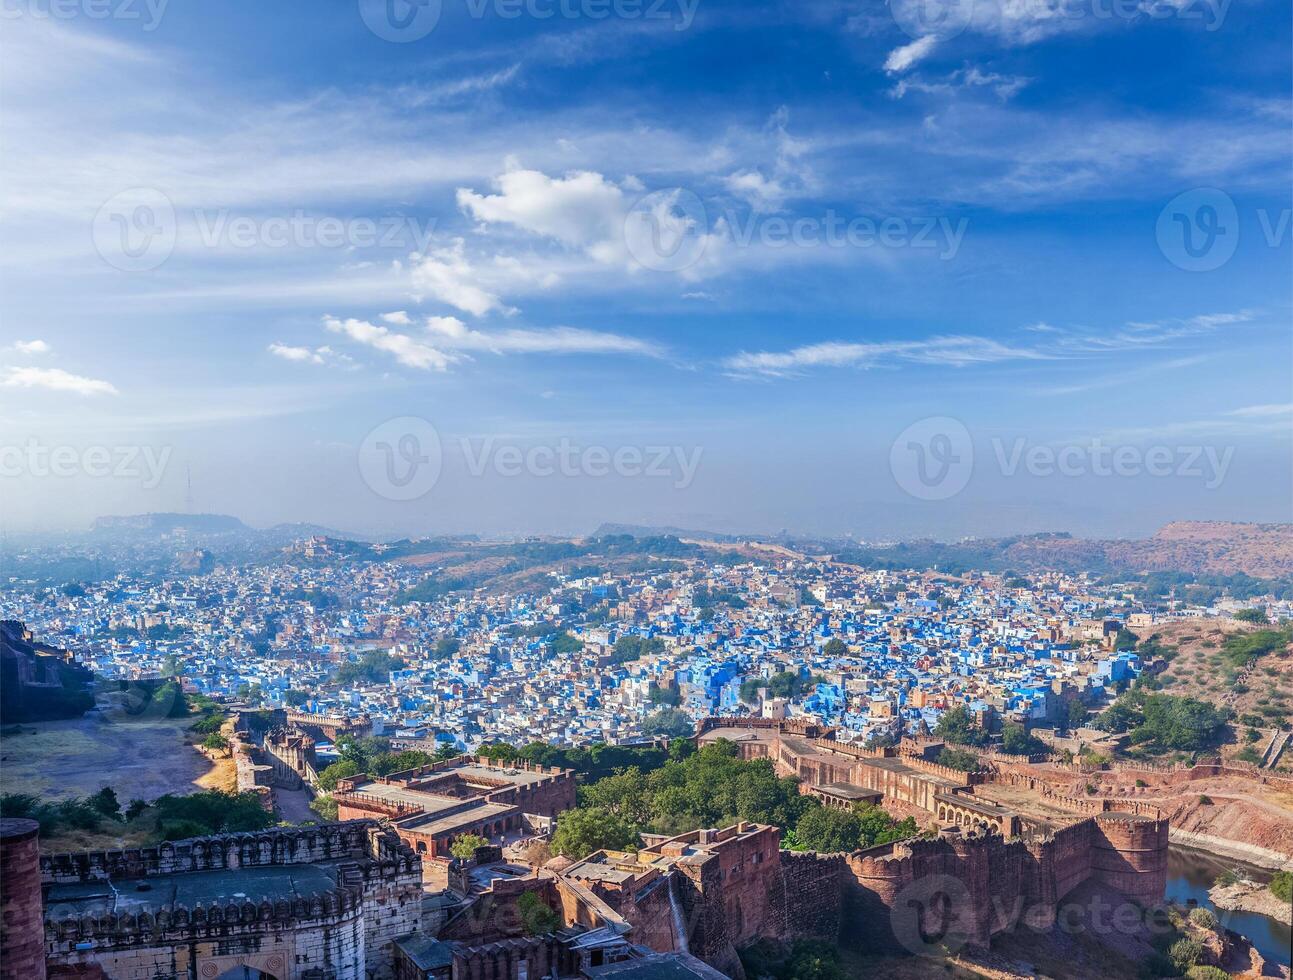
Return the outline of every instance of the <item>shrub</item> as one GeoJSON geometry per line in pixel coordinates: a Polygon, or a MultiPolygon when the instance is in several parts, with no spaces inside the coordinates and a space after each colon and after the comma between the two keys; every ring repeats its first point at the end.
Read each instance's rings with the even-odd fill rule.
{"type": "Polygon", "coordinates": [[[1217,920],[1214,914],[1208,909],[1201,907],[1196,907],[1190,911],[1189,918],[1190,922],[1201,928],[1214,931],[1217,925],[1217,920]]]}
{"type": "Polygon", "coordinates": [[[1217,967],[1208,965],[1196,965],[1189,968],[1186,973],[1187,980],[1229,980],[1230,975],[1217,967]]]}
{"type": "Polygon", "coordinates": [[[1213,800],[1205,794],[1199,796],[1199,801],[1200,805],[1213,805],[1213,800]]]}
{"type": "Polygon", "coordinates": [[[1176,940],[1170,947],[1168,951],[1168,956],[1179,973],[1183,973],[1188,969],[1196,964],[1202,953],[1202,944],[1198,941],[1187,937],[1176,940]]]}
{"type": "Polygon", "coordinates": [[[1285,870],[1274,873],[1268,888],[1277,899],[1287,903],[1293,900],[1293,872],[1285,870]]]}

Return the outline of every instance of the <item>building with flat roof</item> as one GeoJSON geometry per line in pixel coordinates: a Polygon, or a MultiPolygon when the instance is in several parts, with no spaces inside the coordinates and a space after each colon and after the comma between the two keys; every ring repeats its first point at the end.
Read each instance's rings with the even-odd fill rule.
{"type": "Polygon", "coordinates": [[[463,835],[478,835],[495,844],[509,844],[547,829],[553,817],[575,806],[575,782],[573,770],[551,769],[522,762],[506,763],[466,756],[381,777],[360,774],[339,780],[333,796],[338,805],[339,820],[367,817],[388,818],[394,830],[423,860],[424,881],[443,887],[451,844],[463,835]]]}

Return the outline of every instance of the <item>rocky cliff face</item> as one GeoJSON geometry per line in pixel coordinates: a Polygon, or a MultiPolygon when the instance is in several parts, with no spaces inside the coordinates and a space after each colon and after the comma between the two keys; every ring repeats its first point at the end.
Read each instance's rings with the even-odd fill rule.
{"type": "Polygon", "coordinates": [[[21,622],[0,620],[0,723],[6,724],[52,720],[79,717],[95,705],[92,689],[94,677],[91,671],[75,663],[67,652],[36,642],[21,622]]]}

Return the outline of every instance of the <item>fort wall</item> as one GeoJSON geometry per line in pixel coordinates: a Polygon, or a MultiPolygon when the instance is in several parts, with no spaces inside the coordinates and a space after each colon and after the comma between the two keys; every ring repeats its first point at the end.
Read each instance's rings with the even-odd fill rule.
{"type": "Polygon", "coordinates": [[[44,980],[46,974],[43,943],[43,910],[39,863],[39,824],[31,820],[12,818],[0,819],[0,980],[44,980]]]}

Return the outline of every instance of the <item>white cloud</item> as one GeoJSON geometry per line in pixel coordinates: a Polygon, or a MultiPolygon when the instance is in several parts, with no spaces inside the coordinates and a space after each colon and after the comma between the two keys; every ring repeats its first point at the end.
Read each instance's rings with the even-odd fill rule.
{"type": "Polygon", "coordinates": [[[457,191],[457,203],[467,213],[481,222],[509,224],[529,232],[554,239],[566,245],[579,248],[596,248],[599,244],[618,237],[622,228],[626,207],[623,190],[597,172],[575,171],[562,178],[552,178],[536,170],[512,169],[495,180],[499,193],[494,195],[479,195],[464,187],[457,191]]]}
{"type": "Polygon", "coordinates": [[[268,351],[276,356],[290,361],[323,364],[328,348],[321,348],[314,350],[307,347],[285,345],[278,342],[274,342],[267,346],[268,351]]]}
{"type": "Polygon", "coordinates": [[[27,341],[19,340],[12,343],[12,349],[18,353],[26,355],[37,355],[49,353],[51,349],[50,345],[44,341],[39,339],[27,341]]]}
{"type": "Polygon", "coordinates": [[[890,52],[884,64],[884,70],[891,73],[900,73],[907,70],[930,54],[938,43],[938,38],[932,34],[928,34],[919,38],[890,52]]]}
{"type": "Polygon", "coordinates": [[[15,388],[41,388],[54,391],[75,393],[79,395],[118,394],[118,390],[109,382],[73,374],[62,369],[54,368],[8,367],[5,374],[0,380],[0,387],[15,388]]]}
{"type": "Polygon", "coordinates": [[[491,277],[490,272],[466,258],[464,241],[457,237],[448,247],[430,250],[427,254],[415,258],[411,274],[414,289],[478,317],[495,310],[506,313],[515,312],[504,304],[500,296],[486,284],[491,277]]]}
{"type": "Polygon", "coordinates": [[[402,326],[407,326],[411,324],[412,320],[407,312],[403,311],[395,311],[379,315],[380,319],[387,324],[402,326]]]}
{"type": "Polygon", "coordinates": [[[731,193],[744,199],[753,207],[762,210],[778,210],[786,197],[786,191],[776,179],[769,180],[757,171],[741,171],[729,175],[723,179],[724,185],[731,193]]]}
{"type": "Polygon", "coordinates": [[[325,317],[324,322],[327,329],[345,336],[356,342],[391,355],[403,366],[424,370],[431,369],[444,371],[454,358],[439,350],[405,334],[398,333],[362,320],[351,318],[342,320],[332,317],[325,317]]]}

